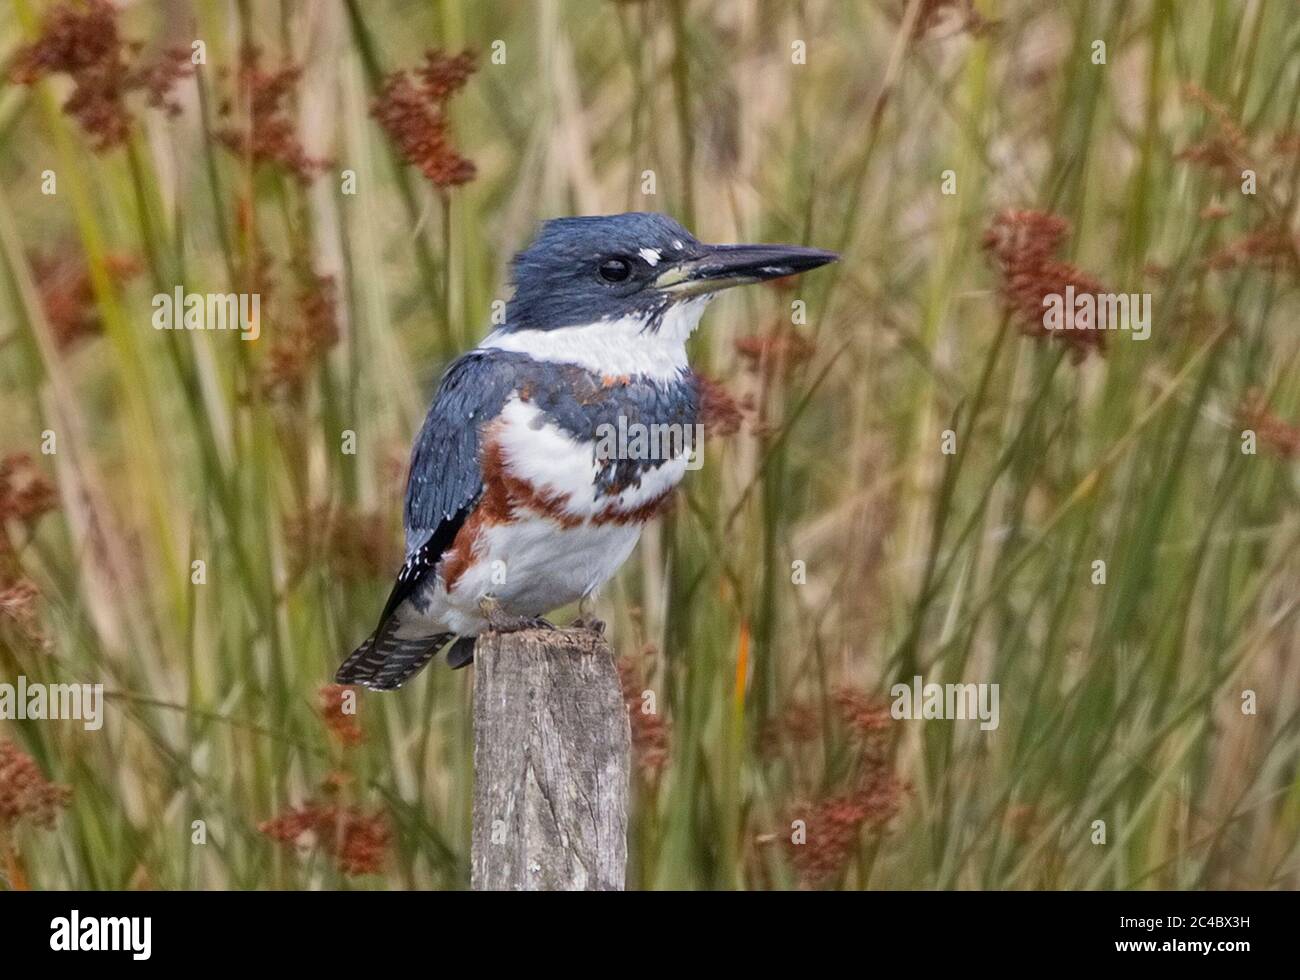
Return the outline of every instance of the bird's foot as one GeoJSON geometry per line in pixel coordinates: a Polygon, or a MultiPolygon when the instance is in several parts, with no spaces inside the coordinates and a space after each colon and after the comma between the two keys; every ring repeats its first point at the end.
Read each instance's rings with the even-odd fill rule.
{"type": "Polygon", "coordinates": [[[542,617],[517,616],[506,613],[501,609],[499,602],[494,596],[485,596],[479,603],[480,612],[486,619],[489,631],[499,633],[519,632],[530,629],[555,630],[555,626],[542,617]]]}
{"type": "Polygon", "coordinates": [[[594,608],[595,600],[594,593],[589,592],[581,597],[578,603],[578,617],[571,623],[571,628],[578,628],[587,630],[599,636],[603,636],[607,625],[595,615],[594,608]]]}
{"type": "Polygon", "coordinates": [[[598,635],[603,636],[606,628],[606,623],[590,612],[580,612],[579,616],[570,624],[571,628],[585,629],[598,635]]]}
{"type": "Polygon", "coordinates": [[[556,626],[543,617],[512,616],[500,613],[487,619],[489,631],[499,633],[507,633],[520,632],[528,630],[541,630],[550,631],[557,630],[556,626]]]}

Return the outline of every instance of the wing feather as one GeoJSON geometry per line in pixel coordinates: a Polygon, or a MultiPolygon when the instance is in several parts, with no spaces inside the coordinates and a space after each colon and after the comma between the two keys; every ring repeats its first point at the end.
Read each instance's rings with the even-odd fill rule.
{"type": "Polygon", "coordinates": [[[476,349],[455,360],[446,370],[412,451],[404,511],[408,554],[381,615],[376,636],[403,601],[415,594],[438,564],[484,491],[480,457],[482,429],[498,416],[516,386],[519,359],[510,353],[476,349]]]}

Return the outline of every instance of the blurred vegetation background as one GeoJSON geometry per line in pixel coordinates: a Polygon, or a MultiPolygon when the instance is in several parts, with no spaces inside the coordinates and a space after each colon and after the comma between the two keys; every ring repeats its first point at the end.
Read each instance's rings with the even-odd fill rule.
{"type": "Polygon", "coordinates": [[[706,459],[599,606],[621,658],[638,756],[630,879],[639,888],[1176,888],[1300,887],[1300,625],[1298,286],[1300,23],[1291,0],[1096,2],[881,0],[567,2],[4,0],[0,29],[0,680],[106,684],[106,724],[0,721],[0,883],[43,888],[454,888],[468,885],[472,673],[434,665],[397,694],[360,694],[355,717],[328,679],[373,623],[400,560],[400,507],[407,451],[443,365],[486,333],[508,260],[545,216],[664,210],[708,241],[795,241],[841,250],[844,261],[798,282],[723,295],[693,341],[692,361],[718,385],[706,459]],[[1065,285],[1152,295],[1151,339],[1060,344],[1035,325],[1040,297],[1065,285]],[[1001,725],[891,719],[889,686],[914,678],[999,684],[1001,725]],[[260,336],[153,329],[153,299],[175,290],[261,294],[260,336]]]}

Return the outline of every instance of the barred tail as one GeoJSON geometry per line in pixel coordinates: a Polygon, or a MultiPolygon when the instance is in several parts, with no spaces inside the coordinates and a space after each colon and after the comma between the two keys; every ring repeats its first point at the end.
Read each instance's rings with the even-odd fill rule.
{"type": "Polygon", "coordinates": [[[335,680],[341,684],[359,684],[374,690],[392,690],[397,688],[426,665],[455,634],[447,633],[418,638],[399,638],[395,636],[397,623],[390,621],[379,633],[367,639],[345,660],[336,673],[335,680]]]}

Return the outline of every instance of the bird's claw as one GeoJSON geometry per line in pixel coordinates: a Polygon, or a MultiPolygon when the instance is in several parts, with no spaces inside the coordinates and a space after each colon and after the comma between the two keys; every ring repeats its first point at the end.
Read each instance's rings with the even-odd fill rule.
{"type": "Polygon", "coordinates": [[[585,629],[598,635],[603,636],[606,628],[606,623],[592,614],[583,611],[570,625],[571,628],[585,629]]]}
{"type": "Polygon", "coordinates": [[[488,632],[501,634],[521,632],[534,629],[547,631],[557,629],[553,624],[541,617],[531,617],[498,615],[488,618],[487,622],[488,632]]]}
{"type": "Polygon", "coordinates": [[[495,597],[488,596],[479,601],[479,610],[486,620],[489,631],[497,633],[514,633],[532,629],[545,630],[556,630],[555,626],[547,620],[541,617],[516,616],[504,613],[495,597]]]}

